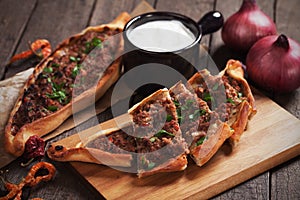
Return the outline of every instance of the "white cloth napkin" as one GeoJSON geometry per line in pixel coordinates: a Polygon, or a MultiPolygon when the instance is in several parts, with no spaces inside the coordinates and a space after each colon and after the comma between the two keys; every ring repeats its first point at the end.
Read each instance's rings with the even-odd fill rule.
{"type": "Polygon", "coordinates": [[[4,130],[11,111],[12,110],[17,99],[21,88],[23,88],[24,85],[29,76],[33,73],[33,68],[31,68],[27,70],[19,73],[12,77],[2,81],[0,81],[0,168],[4,167],[6,165],[15,159],[15,158],[6,152],[4,148],[4,130]]]}

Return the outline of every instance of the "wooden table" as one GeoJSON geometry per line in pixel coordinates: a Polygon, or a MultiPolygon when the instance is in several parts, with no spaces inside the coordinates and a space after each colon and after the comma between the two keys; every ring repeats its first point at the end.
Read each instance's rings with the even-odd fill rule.
{"type": "MultiPolygon", "coordinates": [[[[54,47],[65,38],[80,31],[89,25],[95,25],[109,22],[113,19],[122,11],[130,12],[139,4],[141,0],[76,0],[72,1],[66,0],[28,0],[24,1],[10,0],[0,0],[0,44],[1,48],[0,59],[0,80],[5,79],[31,66],[33,62],[7,67],[5,65],[11,56],[28,48],[28,42],[40,38],[47,38],[54,47]]],[[[214,199],[300,199],[300,156],[291,160],[243,183],[213,198],[214,199]]],[[[53,162],[58,171],[54,180],[25,191],[27,197],[30,192],[30,198],[39,197],[46,199],[99,199],[104,198],[67,163],[59,163],[53,162]]],[[[148,0],[146,1],[157,10],[178,12],[197,20],[207,11],[216,9],[222,12],[225,19],[238,9],[242,0],[148,0]]],[[[300,12],[300,3],[296,0],[271,0],[267,1],[257,0],[259,5],[267,14],[273,18],[277,25],[278,32],[283,33],[300,42],[300,12]]],[[[220,35],[220,31],[214,34],[203,38],[202,43],[209,47],[209,51],[218,66],[224,66],[228,58],[242,58],[223,45],[220,35]]],[[[299,119],[300,115],[300,89],[287,95],[275,95],[266,93],[269,97],[287,110],[299,119]]],[[[20,167],[20,161],[16,160],[0,170],[10,182],[19,182],[26,174],[29,169],[20,167]]],[[[100,116],[100,120],[106,120],[110,114],[106,112],[100,116]]]]}

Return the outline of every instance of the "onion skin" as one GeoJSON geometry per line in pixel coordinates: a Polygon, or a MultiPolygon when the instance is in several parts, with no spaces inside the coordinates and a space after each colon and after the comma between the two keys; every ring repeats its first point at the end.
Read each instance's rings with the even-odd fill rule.
{"type": "Polygon", "coordinates": [[[246,63],[248,76],[255,84],[261,88],[274,93],[287,93],[292,91],[296,89],[300,86],[300,44],[284,35],[277,36],[276,34],[272,36],[267,36],[261,39],[254,44],[247,54],[246,63]]]}
{"type": "Polygon", "coordinates": [[[257,4],[255,0],[244,0],[242,5],[240,9],[234,14],[227,19],[222,29],[221,35],[223,40],[225,44],[234,50],[237,51],[247,52],[255,42],[265,36],[271,35],[275,35],[277,33],[275,24],[272,19],[268,16],[262,11],[260,9],[257,4]]]}

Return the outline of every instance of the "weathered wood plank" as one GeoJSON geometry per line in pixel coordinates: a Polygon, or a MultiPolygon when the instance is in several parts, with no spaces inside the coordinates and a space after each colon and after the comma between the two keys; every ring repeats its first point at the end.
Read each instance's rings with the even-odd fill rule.
{"type": "Polygon", "coordinates": [[[299,1],[295,0],[283,1],[285,0],[277,0],[276,16],[276,20],[277,30],[280,35],[281,33],[285,34],[289,37],[299,42],[300,42],[300,22],[299,24],[300,15],[299,11],[300,9],[300,5],[299,1]]]}
{"type": "MultiPolygon", "coordinates": [[[[86,27],[88,22],[94,1],[95,0],[78,1],[74,1],[62,0],[58,1],[48,0],[41,0],[37,2],[37,6],[29,22],[25,32],[20,41],[20,43],[17,49],[17,53],[28,49],[28,41],[33,41],[37,39],[44,38],[49,40],[53,48],[60,42],[64,39],[74,34],[79,32],[86,27]]],[[[5,75],[6,78],[11,76],[20,71],[25,69],[21,66],[11,66],[7,71],[5,75]]]]}
{"type": "Polygon", "coordinates": [[[299,192],[300,184],[300,158],[298,155],[298,157],[284,164],[279,166],[272,170],[271,179],[271,185],[272,183],[271,192],[271,199],[300,199],[300,190],[299,192]]]}
{"type": "MultiPolygon", "coordinates": [[[[271,192],[271,199],[300,199],[300,190],[299,192],[300,184],[300,157],[298,157],[289,162],[282,165],[271,171],[271,179],[272,183],[271,192]]],[[[290,1],[277,0],[276,15],[276,20],[277,30],[279,34],[284,34],[291,38],[295,40],[299,43],[300,41],[300,22],[299,24],[300,14],[299,12],[300,8],[300,3],[296,0],[288,0],[290,1]]],[[[278,95],[274,96],[274,100],[280,105],[284,107],[295,116],[300,120],[300,87],[297,90],[289,94],[283,95],[278,95]]]]}
{"type": "MultiPolygon", "coordinates": [[[[113,19],[117,17],[121,12],[128,12],[128,13],[132,12],[135,7],[142,1],[140,0],[120,0],[116,1],[106,0],[101,0],[103,1],[98,1],[95,7],[90,23],[91,26],[104,23],[108,23],[113,19]]],[[[147,0],[148,3],[152,6],[154,6],[155,2],[155,0],[147,0]]]]}
{"type": "Polygon", "coordinates": [[[131,12],[133,9],[137,1],[133,0],[123,0],[115,1],[107,0],[103,0],[101,1],[97,1],[90,23],[91,26],[105,23],[109,23],[112,19],[116,18],[122,11],[131,12]]]}
{"type": "Polygon", "coordinates": [[[269,192],[268,187],[265,186],[268,185],[268,179],[269,173],[265,173],[245,182],[232,189],[225,192],[213,198],[212,199],[212,200],[216,200],[241,199],[269,199],[269,192]],[[253,191],[256,190],[255,192],[253,191]]]}
{"type": "Polygon", "coordinates": [[[2,0],[0,3],[0,7],[1,11],[0,14],[0,45],[1,50],[0,57],[0,81],[4,76],[5,70],[5,66],[9,59],[12,55],[26,26],[27,22],[30,17],[33,10],[36,4],[36,0],[29,0],[25,3],[21,3],[16,0],[2,0]]]}
{"type": "MultiPolygon", "coordinates": [[[[167,1],[159,0],[156,5],[156,9],[159,11],[167,11],[176,12],[187,16],[193,19],[197,22],[206,12],[213,10],[214,6],[214,1],[212,0],[205,1],[201,0],[184,0],[186,1],[178,0],[167,1]]],[[[202,37],[201,44],[207,46],[209,46],[210,35],[209,35],[202,37]]]]}
{"type": "MultiPolygon", "coordinates": [[[[221,37],[221,30],[218,31],[218,32],[212,35],[212,39],[211,43],[210,52],[213,58],[216,63],[220,68],[224,67],[228,59],[238,59],[242,61],[244,61],[245,57],[245,54],[240,54],[239,52],[235,52],[226,46],[224,44],[221,37]]],[[[242,3],[242,0],[226,0],[228,1],[217,0],[216,3],[216,10],[217,10],[221,11],[223,15],[225,20],[227,19],[233,14],[237,11],[238,11],[242,3]]],[[[264,12],[272,18],[274,14],[273,7],[275,0],[268,1],[258,0],[257,0],[257,4],[261,9],[264,12]]]]}

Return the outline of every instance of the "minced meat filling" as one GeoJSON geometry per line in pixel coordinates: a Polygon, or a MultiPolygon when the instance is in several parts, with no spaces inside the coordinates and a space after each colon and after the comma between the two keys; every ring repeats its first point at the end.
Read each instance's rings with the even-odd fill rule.
{"type": "Polygon", "coordinates": [[[72,97],[76,97],[86,90],[95,85],[101,76],[114,59],[115,48],[118,41],[118,37],[113,37],[106,42],[107,38],[120,32],[119,30],[113,30],[105,29],[104,32],[89,31],[79,38],[75,37],[70,39],[70,43],[66,46],[61,47],[60,50],[52,55],[53,60],[49,61],[41,73],[37,76],[34,84],[30,85],[24,93],[21,105],[13,117],[12,130],[11,129],[12,134],[16,134],[21,127],[26,124],[46,116],[59,110],[71,101],[72,97]]]}
{"type": "Polygon", "coordinates": [[[224,76],[220,77],[209,76],[205,78],[205,83],[198,84],[195,90],[197,96],[207,102],[210,108],[218,114],[220,120],[224,121],[228,121],[231,111],[237,106],[244,100],[246,99],[243,92],[243,86],[236,80],[232,78],[225,74],[224,76]]]}
{"type": "Polygon", "coordinates": [[[127,133],[133,132],[132,131],[132,129],[128,129],[126,130],[119,130],[105,136],[101,136],[89,142],[86,146],[86,147],[99,149],[107,152],[114,153],[121,153],[136,152],[136,144],[135,137],[132,136],[127,133]]]}
{"type": "Polygon", "coordinates": [[[134,127],[136,138],[138,158],[137,157],[138,167],[139,170],[149,170],[161,164],[166,162],[170,159],[178,156],[185,152],[187,147],[185,141],[181,138],[181,134],[179,124],[178,125],[176,114],[172,112],[172,106],[175,110],[174,103],[169,99],[163,98],[163,99],[152,101],[150,101],[146,104],[140,107],[133,115],[134,127]]]}
{"type": "Polygon", "coordinates": [[[196,96],[191,92],[184,87],[184,85],[178,85],[173,89],[175,90],[170,92],[172,100],[179,103],[175,103],[179,117],[180,127],[183,136],[189,145],[196,139],[199,134],[206,133],[211,123],[213,123],[219,117],[216,113],[210,110],[206,102],[202,100],[196,96]]]}
{"type": "Polygon", "coordinates": [[[164,98],[159,100],[154,101],[150,101],[146,104],[140,107],[133,115],[133,119],[136,137],[144,138],[149,138],[151,137],[161,130],[164,125],[165,125],[166,121],[170,121],[177,118],[175,117],[177,116],[173,116],[170,105],[172,102],[169,100],[164,98]]]}

